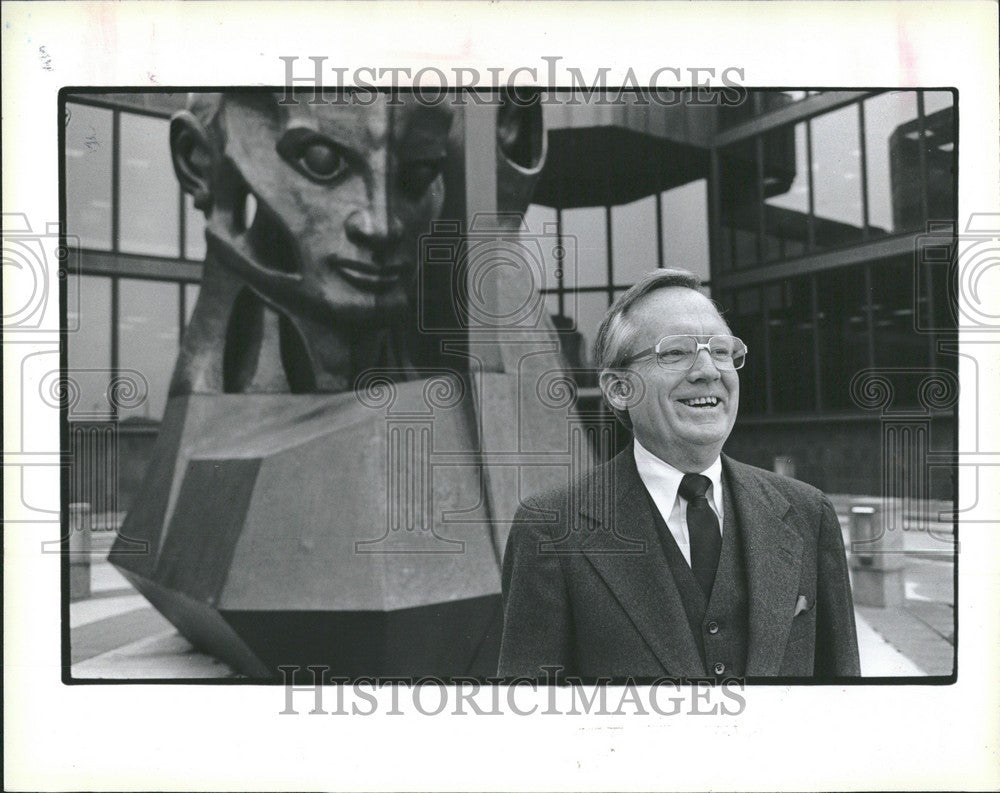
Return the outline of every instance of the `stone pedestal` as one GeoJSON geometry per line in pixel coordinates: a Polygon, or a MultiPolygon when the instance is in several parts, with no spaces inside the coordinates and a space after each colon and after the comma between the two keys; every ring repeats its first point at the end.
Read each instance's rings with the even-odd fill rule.
{"type": "MultiPolygon", "coordinates": [[[[252,678],[278,678],[280,666],[320,665],[339,676],[489,676],[495,674],[501,629],[500,561],[509,523],[528,481],[540,487],[568,480],[569,464],[540,466],[536,448],[485,461],[481,431],[492,436],[473,407],[497,405],[451,374],[430,380],[372,383],[357,393],[330,395],[191,395],[170,400],[162,425],[158,451],[140,497],[122,526],[110,558],[123,575],[200,650],[211,653],[252,678]]],[[[513,411],[520,378],[498,374],[483,378],[490,390],[515,389],[500,414],[513,411]]],[[[518,423],[508,420],[502,431],[507,438],[518,423]]]]}
{"type": "Polygon", "coordinates": [[[69,546],[70,600],[75,601],[91,597],[91,507],[89,503],[69,503],[69,546]]]}
{"type": "Polygon", "coordinates": [[[499,571],[477,470],[470,467],[435,472],[430,451],[475,448],[460,406],[430,413],[422,402],[423,382],[390,385],[398,408],[410,405],[409,417],[389,425],[382,410],[367,406],[355,396],[220,395],[183,397],[170,402],[161,430],[161,448],[141,500],[128,515],[110,558],[126,577],[195,644],[254,677],[274,676],[281,665],[324,664],[335,674],[399,675],[489,673],[499,640],[499,571]],[[454,511],[463,517],[447,524],[444,517],[454,511]]]}
{"type": "Polygon", "coordinates": [[[877,499],[853,500],[850,508],[851,572],[853,597],[856,605],[886,608],[900,606],[905,602],[905,554],[903,542],[903,532],[901,528],[887,528],[880,503],[877,499]]]}

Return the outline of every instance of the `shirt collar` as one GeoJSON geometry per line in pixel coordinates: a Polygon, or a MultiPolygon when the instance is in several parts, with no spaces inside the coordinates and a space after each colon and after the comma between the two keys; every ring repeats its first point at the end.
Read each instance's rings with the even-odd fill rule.
{"type": "MultiPolygon", "coordinates": [[[[634,439],[634,456],[638,472],[649,493],[658,495],[668,504],[672,504],[676,501],[681,481],[685,474],[649,451],[636,439],[634,439]]],[[[700,473],[710,479],[712,484],[712,499],[717,513],[721,514],[722,506],[722,497],[721,480],[722,470],[721,457],[717,457],[709,467],[700,473]]]]}

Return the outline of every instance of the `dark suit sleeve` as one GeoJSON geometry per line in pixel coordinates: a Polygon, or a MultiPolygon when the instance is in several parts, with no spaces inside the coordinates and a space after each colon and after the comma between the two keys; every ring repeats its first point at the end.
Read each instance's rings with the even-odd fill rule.
{"type": "Polygon", "coordinates": [[[832,504],[824,496],[823,500],[819,544],[819,564],[817,584],[817,630],[814,674],[818,677],[860,676],[860,665],[854,612],[844,544],[840,525],[832,504]]]}
{"type": "Polygon", "coordinates": [[[502,589],[504,612],[503,628],[498,673],[504,677],[526,677],[544,680],[543,666],[560,666],[563,674],[572,674],[571,641],[572,619],[561,561],[557,554],[543,550],[543,545],[551,540],[546,524],[536,522],[538,513],[521,507],[516,515],[509,535],[503,564],[502,589]]]}

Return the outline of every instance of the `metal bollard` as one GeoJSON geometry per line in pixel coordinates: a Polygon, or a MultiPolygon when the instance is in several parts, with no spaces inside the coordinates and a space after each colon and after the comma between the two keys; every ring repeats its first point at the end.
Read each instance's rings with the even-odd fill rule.
{"type": "Polygon", "coordinates": [[[854,601],[856,605],[886,608],[900,606],[905,602],[905,555],[902,530],[886,530],[880,501],[872,499],[853,500],[850,509],[850,523],[852,586],[854,601]]]}
{"type": "Polygon", "coordinates": [[[87,502],[69,503],[69,559],[70,581],[70,600],[74,601],[89,597],[91,593],[91,505],[87,502]]]}

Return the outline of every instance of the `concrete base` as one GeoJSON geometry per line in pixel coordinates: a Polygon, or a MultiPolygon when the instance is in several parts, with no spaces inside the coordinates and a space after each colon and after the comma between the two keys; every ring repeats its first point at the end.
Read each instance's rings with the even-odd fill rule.
{"type": "Polygon", "coordinates": [[[852,585],[854,602],[855,606],[867,606],[883,608],[897,607],[903,605],[905,598],[905,578],[903,569],[887,570],[877,570],[860,567],[855,567],[852,571],[852,585]]]}
{"type": "Polygon", "coordinates": [[[69,535],[70,601],[76,601],[89,597],[91,593],[91,556],[92,548],[90,504],[74,502],[69,505],[69,535]]]}
{"type": "Polygon", "coordinates": [[[71,561],[70,568],[70,601],[73,602],[85,599],[91,597],[91,571],[89,563],[82,563],[71,561]]]}
{"type": "Polygon", "coordinates": [[[169,401],[144,491],[124,521],[109,557],[119,572],[161,612],[193,646],[254,679],[279,678],[281,666],[323,665],[339,676],[487,676],[495,674],[501,626],[500,563],[508,530],[527,482],[540,488],[568,481],[579,461],[567,438],[566,409],[518,404],[536,393],[536,379],[503,373],[480,373],[470,394],[458,376],[447,372],[436,379],[414,380],[343,394],[221,394],[174,397],[169,401]]]}

